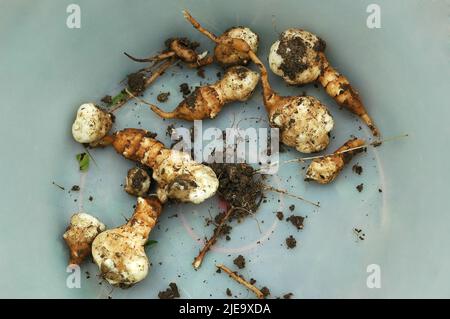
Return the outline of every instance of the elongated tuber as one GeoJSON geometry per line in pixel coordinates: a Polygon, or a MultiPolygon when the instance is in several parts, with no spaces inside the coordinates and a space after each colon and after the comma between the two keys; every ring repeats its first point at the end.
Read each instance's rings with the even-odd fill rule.
{"type": "Polygon", "coordinates": [[[220,64],[225,67],[237,65],[246,65],[250,60],[248,53],[236,49],[222,42],[221,40],[231,38],[244,40],[255,54],[256,53],[259,45],[259,39],[257,34],[247,27],[240,26],[232,27],[227,30],[219,37],[201,27],[199,23],[192,17],[188,11],[183,11],[183,14],[188,21],[196,28],[205,31],[203,33],[216,43],[216,46],[214,52],[214,59],[220,64]]]}
{"type": "Polygon", "coordinates": [[[105,279],[111,284],[123,287],[129,287],[144,279],[147,275],[150,267],[148,258],[143,247],[148,240],[149,234],[154,227],[161,212],[162,206],[158,199],[153,197],[144,199],[139,196],[134,213],[130,220],[124,225],[120,227],[105,231],[98,235],[92,244],[92,255],[95,262],[99,268],[102,276],[105,279]]]}
{"type": "Polygon", "coordinates": [[[100,233],[105,230],[105,225],[96,218],[86,213],[76,213],[71,217],[69,226],[63,236],[66,243],[70,250],[70,255],[69,264],[75,264],[79,265],[91,252],[91,245],[96,236],[100,233]]]}
{"type": "Polygon", "coordinates": [[[305,30],[291,28],[282,32],[279,39],[271,46],[269,57],[269,62],[271,70],[276,74],[282,77],[288,84],[301,85],[318,81],[325,89],[328,94],[341,106],[346,108],[361,118],[371,130],[374,136],[379,136],[379,132],[373,121],[368,114],[358,94],[350,84],[347,78],[338,72],[331,66],[324,53],[327,44],[319,37],[305,30]]]}
{"type": "Polygon", "coordinates": [[[321,158],[315,159],[311,162],[306,172],[306,176],[305,180],[310,181],[315,181],[320,184],[327,184],[332,182],[339,174],[347,163],[357,154],[363,151],[363,147],[352,151],[351,149],[365,145],[365,141],[361,139],[353,138],[347,142],[334,152],[334,154],[321,158]]]}
{"type": "Polygon", "coordinates": [[[131,195],[138,196],[142,196],[146,195],[149,190],[151,183],[151,179],[147,172],[143,169],[138,167],[134,167],[128,171],[124,187],[125,191],[131,195]]]}
{"type": "Polygon", "coordinates": [[[251,96],[259,80],[259,74],[242,66],[236,66],[228,69],[222,78],[214,84],[206,86],[198,87],[171,112],[165,112],[153,104],[140,100],[149,105],[152,110],[158,115],[163,118],[169,119],[174,118],[182,119],[190,121],[216,117],[225,104],[235,101],[245,101],[251,96]]]}
{"type": "Polygon", "coordinates": [[[99,140],[105,136],[108,133],[112,126],[113,120],[113,116],[109,113],[102,110],[97,106],[93,103],[87,103],[80,106],[77,112],[76,118],[72,126],[72,133],[73,137],[77,142],[82,143],[91,143],[99,140]]]}
{"type": "Polygon", "coordinates": [[[149,132],[145,130],[139,129],[128,128],[107,136],[93,146],[105,146],[111,144],[117,152],[121,154],[126,158],[143,164],[153,169],[153,178],[158,184],[157,193],[158,197],[163,203],[170,199],[174,199],[183,202],[190,202],[198,204],[202,202],[216,193],[219,182],[213,170],[209,167],[198,163],[191,159],[190,155],[181,151],[168,149],[149,132]]]}

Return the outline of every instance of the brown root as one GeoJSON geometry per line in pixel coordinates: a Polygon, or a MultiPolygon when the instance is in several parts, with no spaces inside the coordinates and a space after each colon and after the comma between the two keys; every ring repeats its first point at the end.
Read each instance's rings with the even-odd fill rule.
{"type": "MultiPolygon", "coordinates": [[[[368,114],[357,92],[353,88],[346,77],[342,75],[326,62],[327,67],[322,72],[318,79],[320,83],[325,89],[328,95],[329,95],[341,106],[346,108],[361,118],[366,124],[372,132],[375,137],[381,136],[373,121],[368,114]]],[[[322,52],[321,58],[326,59],[322,52]]]]}
{"type": "Polygon", "coordinates": [[[222,264],[219,264],[215,266],[229,275],[229,276],[237,282],[242,285],[255,294],[258,299],[264,299],[265,297],[263,293],[256,287],[248,282],[243,277],[232,271],[227,267],[222,264]]]}
{"type": "Polygon", "coordinates": [[[226,224],[229,219],[235,208],[232,207],[228,209],[228,210],[221,220],[219,224],[214,230],[214,232],[210,239],[208,240],[195,258],[192,264],[195,270],[199,269],[202,263],[205,256],[212,246],[216,243],[219,236],[220,235],[224,225],[226,224]]]}
{"type": "Polygon", "coordinates": [[[175,56],[175,52],[171,51],[163,53],[157,55],[146,58],[138,58],[134,57],[129,54],[125,52],[124,53],[127,57],[136,62],[155,62],[167,59],[171,57],[175,56]]]}

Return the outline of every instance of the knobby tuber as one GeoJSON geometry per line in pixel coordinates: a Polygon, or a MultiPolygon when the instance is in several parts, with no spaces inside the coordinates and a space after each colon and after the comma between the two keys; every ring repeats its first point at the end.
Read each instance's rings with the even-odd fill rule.
{"type": "Polygon", "coordinates": [[[134,167],[128,171],[124,187],[125,191],[131,195],[138,196],[145,196],[149,190],[151,183],[151,179],[147,172],[143,169],[138,167],[134,167]]]}
{"type": "Polygon", "coordinates": [[[79,265],[91,252],[91,245],[96,236],[100,233],[105,230],[105,225],[96,218],[86,213],[76,213],[71,217],[69,226],[63,236],[66,243],[70,250],[70,255],[69,264],[75,264],[79,265]]]}
{"type": "Polygon", "coordinates": [[[331,66],[324,53],[327,44],[319,37],[307,31],[299,29],[291,28],[282,32],[278,40],[271,46],[269,57],[269,64],[272,71],[283,78],[288,84],[301,85],[318,81],[325,89],[328,94],[341,106],[346,108],[361,118],[371,130],[374,136],[379,136],[379,132],[373,121],[368,114],[357,92],[350,84],[348,79],[331,66]]]}
{"type": "Polygon", "coordinates": [[[144,246],[148,239],[149,234],[154,227],[161,212],[162,206],[159,200],[153,197],[147,198],[138,197],[136,207],[133,215],[127,223],[117,228],[104,231],[97,236],[92,244],[92,255],[95,262],[99,268],[103,278],[107,280],[110,284],[122,287],[129,287],[144,279],[147,275],[150,267],[149,260],[144,250],[144,246]]]}
{"type": "Polygon", "coordinates": [[[222,42],[221,40],[231,38],[240,39],[246,42],[254,53],[256,53],[259,45],[259,39],[257,34],[247,27],[240,26],[232,27],[227,30],[219,37],[201,27],[199,23],[186,11],[182,11],[186,19],[191,22],[195,28],[205,30],[202,32],[217,44],[214,51],[214,57],[217,62],[223,66],[246,65],[250,60],[248,53],[236,49],[222,42]]]}
{"type": "Polygon", "coordinates": [[[138,99],[151,107],[151,109],[158,115],[163,118],[169,119],[174,118],[182,119],[191,121],[195,120],[199,120],[207,118],[215,118],[225,104],[236,101],[245,101],[251,96],[259,80],[259,74],[242,66],[236,66],[228,69],[222,79],[211,85],[198,87],[177,106],[173,112],[165,112],[158,107],[141,99],[138,99]]]}
{"type": "Polygon", "coordinates": [[[198,163],[191,159],[190,155],[182,151],[167,149],[162,143],[155,139],[153,134],[145,130],[128,128],[105,137],[97,143],[91,146],[106,146],[112,144],[116,151],[121,154],[126,158],[143,164],[153,169],[153,179],[158,183],[157,194],[158,198],[164,203],[169,199],[174,199],[184,202],[200,203],[215,194],[219,183],[214,171],[209,167],[198,163]]]}
{"type": "Polygon", "coordinates": [[[347,142],[339,148],[331,155],[313,160],[310,164],[306,172],[306,181],[315,181],[320,184],[327,184],[332,182],[339,174],[347,163],[349,163],[354,156],[358,153],[362,152],[364,150],[358,147],[365,145],[365,141],[361,139],[353,138],[347,142]],[[354,148],[358,148],[359,149],[350,150],[354,148]]]}
{"type": "Polygon", "coordinates": [[[111,114],[106,112],[102,110],[97,106],[93,103],[85,103],[80,106],[77,112],[76,118],[72,126],[72,134],[75,140],[80,143],[91,143],[101,139],[108,133],[112,126],[113,122],[113,118],[111,114]]]}

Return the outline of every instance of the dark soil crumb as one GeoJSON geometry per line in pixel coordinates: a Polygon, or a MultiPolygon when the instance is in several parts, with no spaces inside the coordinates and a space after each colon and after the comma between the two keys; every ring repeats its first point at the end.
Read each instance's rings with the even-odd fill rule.
{"type": "Polygon", "coordinates": [[[135,93],[140,93],[144,91],[145,89],[145,79],[143,74],[138,72],[137,73],[133,73],[129,75],[128,76],[128,86],[131,91],[135,93]]]}
{"type": "Polygon", "coordinates": [[[101,102],[108,104],[111,104],[112,102],[113,101],[111,96],[109,95],[105,95],[101,100],[101,102]]]}
{"type": "Polygon", "coordinates": [[[358,192],[362,192],[363,190],[363,188],[364,186],[362,182],[361,184],[357,185],[356,188],[358,191],[358,192]]]}
{"type": "Polygon", "coordinates": [[[359,175],[361,175],[363,171],[363,169],[360,165],[356,164],[354,166],[353,164],[352,171],[355,173],[359,175]]]}
{"type": "Polygon", "coordinates": [[[73,185],[71,189],[71,191],[79,191],[80,189],[81,188],[77,185],[73,185]]]}
{"type": "Polygon", "coordinates": [[[290,211],[294,211],[295,209],[295,205],[290,205],[289,208],[290,211]]]}
{"type": "Polygon", "coordinates": [[[286,221],[290,221],[298,230],[303,229],[304,225],[303,226],[304,218],[304,217],[296,215],[292,215],[286,219],[288,220],[286,221]]]}
{"type": "Polygon", "coordinates": [[[284,216],[283,212],[280,211],[276,213],[277,218],[281,221],[282,219],[283,221],[284,216]]]}
{"type": "Polygon", "coordinates": [[[295,238],[291,235],[287,238],[286,239],[286,244],[288,248],[288,249],[292,249],[295,248],[297,243],[295,238]]]}
{"type": "Polygon", "coordinates": [[[89,196],[88,200],[89,198],[89,202],[90,200],[92,202],[94,198],[92,197],[94,196],[89,196]]]}
{"type": "Polygon", "coordinates": [[[264,287],[260,290],[263,294],[265,298],[266,297],[270,295],[270,292],[269,288],[265,287],[264,287]]]}
{"type": "Polygon", "coordinates": [[[217,72],[216,74],[217,78],[221,78],[222,74],[221,76],[221,72],[217,72]]]}
{"type": "Polygon", "coordinates": [[[157,97],[158,102],[159,102],[163,103],[167,101],[170,95],[170,92],[162,92],[164,93],[160,93],[157,97]]]}
{"type": "Polygon", "coordinates": [[[172,299],[179,298],[180,296],[177,285],[173,282],[169,284],[169,289],[168,287],[165,291],[161,291],[158,293],[158,297],[161,299],[172,299]]]}
{"type": "Polygon", "coordinates": [[[378,190],[379,193],[382,193],[382,189],[380,187],[378,190]]]}
{"type": "Polygon", "coordinates": [[[205,73],[204,69],[200,68],[197,70],[197,74],[199,77],[204,79],[205,77],[205,73]]]}
{"type": "Polygon", "coordinates": [[[256,280],[252,278],[249,280],[250,285],[251,283],[253,286],[256,282],[256,280]]]}
{"type": "Polygon", "coordinates": [[[184,97],[188,96],[191,92],[191,91],[188,84],[186,83],[182,83],[180,86],[180,91],[183,95],[183,97],[184,97]]]}
{"type": "Polygon", "coordinates": [[[293,293],[288,293],[282,296],[284,297],[282,298],[287,299],[291,299],[291,298],[293,295],[293,293]]]}
{"type": "Polygon", "coordinates": [[[238,256],[238,257],[233,260],[233,263],[240,269],[246,268],[245,267],[245,258],[241,255],[238,256]]]}
{"type": "Polygon", "coordinates": [[[226,290],[226,295],[230,297],[232,296],[232,292],[231,291],[228,287],[226,290]]]}
{"type": "Polygon", "coordinates": [[[366,236],[361,229],[355,228],[354,227],[353,232],[357,238],[358,239],[362,241],[365,240],[365,236],[366,236]]]}

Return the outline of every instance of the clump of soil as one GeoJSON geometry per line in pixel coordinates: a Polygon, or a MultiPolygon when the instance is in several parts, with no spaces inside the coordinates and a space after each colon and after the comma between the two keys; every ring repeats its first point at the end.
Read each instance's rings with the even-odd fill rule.
{"type": "Polygon", "coordinates": [[[358,191],[358,192],[362,192],[363,190],[363,186],[364,186],[362,182],[361,184],[357,185],[356,188],[358,191]]]}
{"type": "Polygon", "coordinates": [[[245,267],[245,258],[241,255],[238,256],[238,257],[233,260],[233,263],[240,269],[246,268],[245,267]]]}
{"type": "Polygon", "coordinates": [[[303,223],[304,221],[304,217],[296,215],[292,215],[286,219],[288,220],[286,221],[290,221],[298,230],[303,229],[304,225],[303,223]]]}
{"type": "Polygon", "coordinates": [[[159,102],[163,103],[167,101],[170,95],[170,92],[164,92],[159,94],[158,94],[157,98],[158,102],[159,102]]]}
{"type": "Polygon", "coordinates": [[[183,97],[184,97],[188,96],[191,92],[189,85],[187,83],[184,83],[180,84],[180,91],[183,95],[183,97]]]}
{"type": "Polygon", "coordinates": [[[111,96],[109,95],[105,95],[101,100],[101,102],[108,104],[112,104],[112,100],[113,101],[111,96]]]}
{"type": "Polygon", "coordinates": [[[287,238],[286,239],[286,244],[288,249],[292,249],[296,247],[297,242],[295,238],[291,235],[287,238]]]}
{"type": "Polygon", "coordinates": [[[360,165],[356,164],[354,166],[353,164],[352,171],[355,173],[359,175],[361,175],[363,171],[363,169],[360,165]]]}
{"type": "Polygon", "coordinates": [[[289,206],[289,210],[292,211],[296,210],[295,209],[295,205],[293,204],[289,206]]]}
{"type": "Polygon", "coordinates": [[[145,89],[145,78],[143,74],[138,72],[137,73],[133,73],[128,75],[128,86],[130,90],[134,93],[140,93],[144,91],[145,89]]]}
{"type": "Polygon", "coordinates": [[[245,163],[239,163],[235,164],[227,163],[211,163],[213,164],[208,164],[216,174],[219,180],[218,194],[229,206],[238,208],[230,215],[230,220],[243,218],[256,212],[263,199],[263,190],[264,186],[261,175],[255,174],[255,170],[249,165],[245,163]]]}
{"type": "Polygon", "coordinates": [[[284,297],[282,298],[287,299],[291,299],[291,298],[293,295],[293,293],[288,293],[282,296],[284,297]]]}
{"type": "Polygon", "coordinates": [[[76,185],[73,185],[71,189],[71,191],[79,191],[80,190],[80,186],[76,185]]]}
{"type": "Polygon", "coordinates": [[[307,49],[306,45],[303,40],[297,37],[289,39],[283,39],[280,43],[277,52],[283,59],[283,62],[280,66],[280,68],[286,76],[293,80],[296,78],[297,74],[303,72],[309,67],[308,63],[302,62],[305,55],[306,55],[307,49]]]}
{"type": "Polygon", "coordinates": [[[231,291],[228,287],[226,290],[226,295],[230,297],[232,296],[232,292],[231,291]]]}
{"type": "Polygon", "coordinates": [[[260,290],[263,294],[265,298],[266,297],[270,295],[270,291],[268,287],[264,287],[260,290]]]}
{"type": "Polygon", "coordinates": [[[277,218],[281,221],[282,219],[283,221],[284,216],[283,212],[280,211],[276,213],[277,218]]]}
{"type": "Polygon", "coordinates": [[[177,285],[173,282],[169,284],[169,289],[168,287],[165,291],[161,291],[158,293],[158,297],[161,299],[172,299],[179,298],[180,296],[177,285]]]}

